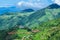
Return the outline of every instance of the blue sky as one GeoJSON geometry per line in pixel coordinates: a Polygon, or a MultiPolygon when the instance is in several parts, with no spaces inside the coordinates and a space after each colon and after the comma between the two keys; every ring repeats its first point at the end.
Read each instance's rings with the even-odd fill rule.
{"type": "Polygon", "coordinates": [[[20,1],[21,0],[0,0],[0,6],[12,5],[13,5],[20,1]]]}
{"type": "MultiPolygon", "coordinates": [[[[27,2],[33,2],[31,3],[37,2],[41,3],[41,6],[43,4],[47,4],[51,3],[51,0],[0,0],[0,6],[8,6],[15,5],[20,2],[22,1],[27,2]]],[[[39,3],[37,3],[37,4],[38,4],[39,3]]]]}
{"type": "Polygon", "coordinates": [[[27,8],[29,7],[34,8],[42,8],[47,6],[51,4],[52,2],[53,4],[53,1],[56,3],[58,3],[59,2],[60,4],[60,0],[57,1],[57,0],[56,1],[54,0],[0,0],[0,7],[6,7],[16,5],[20,7],[24,7],[23,6],[27,8]]]}

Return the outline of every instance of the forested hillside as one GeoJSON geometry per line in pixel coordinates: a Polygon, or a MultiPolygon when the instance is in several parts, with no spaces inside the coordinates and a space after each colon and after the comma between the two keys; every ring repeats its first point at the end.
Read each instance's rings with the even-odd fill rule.
{"type": "Polygon", "coordinates": [[[15,13],[11,12],[7,12],[3,14],[0,15],[0,40],[60,40],[60,6],[57,5],[57,4],[53,4],[45,8],[41,9],[37,11],[33,11],[32,9],[32,12],[28,12],[25,10],[22,12],[17,12],[15,13]],[[55,6],[55,7],[54,8],[54,6],[55,6]],[[58,7],[58,8],[57,9],[57,7],[58,7]]]}
{"type": "Polygon", "coordinates": [[[12,31],[12,29],[9,31],[6,30],[0,31],[0,40],[56,40],[60,40],[60,19],[57,19],[49,21],[43,23],[38,26],[34,27],[34,25],[32,29],[26,28],[22,29],[18,28],[14,28],[12,31]],[[5,39],[3,39],[3,38],[4,38],[5,39]]]}

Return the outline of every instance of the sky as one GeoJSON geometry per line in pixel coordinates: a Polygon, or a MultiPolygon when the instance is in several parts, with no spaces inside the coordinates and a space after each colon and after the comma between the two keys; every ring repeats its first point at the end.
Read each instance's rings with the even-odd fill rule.
{"type": "Polygon", "coordinates": [[[0,7],[9,7],[15,5],[20,7],[24,7],[29,8],[27,7],[34,8],[42,8],[47,6],[53,3],[58,3],[56,4],[60,5],[60,0],[0,0],[0,7]]]}
{"type": "MultiPolygon", "coordinates": [[[[35,6],[37,3],[37,6],[40,2],[41,5],[46,4],[48,4],[52,2],[48,0],[0,0],[0,6],[6,6],[17,5],[15,4],[19,5],[20,1],[22,3],[23,2],[25,2],[27,4],[28,2],[29,5],[34,3],[35,3],[35,6]],[[29,3],[30,3],[31,4],[29,4],[29,3]]],[[[24,4],[25,3],[23,3],[23,4],[24,4]]]]}

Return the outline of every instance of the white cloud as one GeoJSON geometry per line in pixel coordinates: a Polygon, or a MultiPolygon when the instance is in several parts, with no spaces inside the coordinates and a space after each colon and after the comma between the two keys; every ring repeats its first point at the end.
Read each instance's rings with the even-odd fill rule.
{"type": "Polygon", "coordinates": [[[60,5],[60,0],[52,0],[53,2],[59,5],[60,5]]]}
{"type": "Polygon", "coordinates": [[[23,1],[17,3],[18,6],[23,6],[21,5],[25,2],[23,1]]]}
{"type": "MultiPolygon", "coordinates": [[[[23,5],[29,7],[35,7],[39,8],[43,6],[44,4],[43,3],[33,2],[30,1],[30,2],[21,1],[17,3],[18,6],[22,6],[23,5]]],[[[37,0],[39,1],[41,0],[37,0]]]]}
{"type": "Polygon", "coordinates": [[[22,9],[27,8],[38,9],[40,9],[46,7],[51,4],[50,1],[49,1],[45,0],[47,1],[41,0],[33,0],[23,1],[23,0],[19,2],[18,1],[17,6],[21,7],[19,8],[24,8],[22,9]]]}
{"type": "Polygon", "coordinates": [[[33,6],[34,7],[38,5],[37,3],[27,2],[22,1],[18,3],[18,6],[23,6],[21,5],[28,6],[33,6]]]}

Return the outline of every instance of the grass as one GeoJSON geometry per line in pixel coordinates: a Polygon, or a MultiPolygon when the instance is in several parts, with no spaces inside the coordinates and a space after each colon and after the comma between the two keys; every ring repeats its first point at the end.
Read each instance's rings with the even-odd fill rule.
{"type": "MultiPolygon", "coordinates": [[[[56,20],[52,20],[41,24],[41,25],[31,29],[32,31],[28,31],[27,29],[19,29],[19,28],[15,30],[15,34],[11,34],[7,36],[9,37],[8,40],[59,40],[60,38],[60,19],[54,19],[56,20]],[[34,30],[36,30],[34,31],[39,30],[38,32],[31,32],[34,30]]],[[[36,24],[35,23],[35,25],[36,25],[36,24]]]]}

